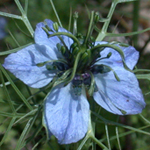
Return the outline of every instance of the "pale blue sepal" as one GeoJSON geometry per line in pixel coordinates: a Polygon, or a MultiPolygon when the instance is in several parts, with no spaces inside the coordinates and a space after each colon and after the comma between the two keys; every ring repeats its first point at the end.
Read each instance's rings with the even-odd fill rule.
{"type": "Polygon", "coordinates": [[[98,90],[96,93],[95,91],[93,96],[96,102],[102,107],[108,111],[112,113],[120,115],[135,114],[141,113],[141,112],[145,106],[145,104],[143,96],[140,87],[139,89],[139,84],[134,74],[128,71],[123,68],[115,68],[115,72],[116,72],[120,80],[121,81],[117,81],[112,72],[101,74],[100,73],[95,75],[95,80],[98,90]]]}
{"type": "MultiPolygon", "coordinates": [[[[70,48],[70,47],[73,42],[74,41],[70,38],[66,36],[62,35],[59,37],[61,37],[63,41],[66,45],[68,48],[69,50],[70,48]]],[[[56,32],[53,27],[53,22],[51,20],[47,19],[44,20],[51,29],[55,32],[56,32]]],[[[61,27],[59,27],[58,30],[58,32],[66,32],[71,34],[73,33],[71,33],[65,29],[61,27]]],[[[60,40],[59,43],[61,43],[60,40]]],[[[51,39],[51,38],[50,37],[50,39],[51,39]]]]}
{"type": "MultiPolygon", "coordinates": [[[[63,58],[63,57],[59,51],[58,52],[57,45],[58,43],[62,45],[63,46],[64,46],[63,44],[64,42],[65,44],[68,48],[69,50],[70,48],[70,47],[73,42],[73,40],[72,39],[68,37],[63,35],[59,36],[59,37],[57,36],[49,37],[45,31],[43,29],[44,26],[46,28],[45,24],[46,25],[53,31],[49,31],[49,33],[50,35],[56,32],[53,27],[53,21],[49,20],[50,19],[45,19],[44,22],[41,22],[36,25],[35,33],[34,35],[35,43],[42,45],[46,45],[52,48],[57,54],[58,58],[63,58]],[[58,38],[61,37],[61,38],[63,41],[63,42],[62,44],[61,40],[58,38]]],[[[70,32],[63,28],[59,27],[58,32],[65,32],[70,33],[70,32]]]]}
{"type": "Polygon", "coordinates": [[[47,127],[47,131],[51,133],[57,138],[59,143],[62,144],[67,144],[74,143],[78,141],[84,137],[88,129],[89,115],[89,104],[87,101],[85,91],[83,87],[82,92],[83,93],[79,96],[75,96],[73,92],[73,88],[71,83],[70,83],[64,87],[63,88],[62,84],[53,89],[48,95],[45,101],[44,110],[44,114],[45,126],[47,127]]]}
{"type": "MultiPolygon", "coordinates": [[[[97,62],[96,64],[102,64],[107,65],[113,68],[117,66],[123,67],[122,59],[119,53],[113,49],[108,47],[104,48],[104,49],[100,54],[102,59],[103,58],[106,57],[109,53],[113,53],[112,54],[109,58],[106,59],[103,59],[97,62]]],[[[130,69],[132,70],[137,63],[137,62],[139,58],[139,53],[134,47],[130,46],[125,47],[121,46],[118,45],[120,44],[114,44],[118,47],[123,51],[125,58],[125,62],[130,69]]],[[[108,42],[107,42],[101,41],[103,42],[97,42],[96,41],[95,46],[99,44],[101,45],[102,44],[108,44],[108,42]]]]}
{"type": "Polygon", "coordinates": [[[49,83],[55,75],[53,71],[51,71],[47,70],[45,65],[40,67],[38,67],[38,63],[40,63],[56,59],[56,55],[54,51],[50,48],[46,46],[42,45],[34,44],[29,46],[28,46],[17,52],[11,54],[6,57],[4,62],[3,67],[8,70],[12,73],[18,78],[26,84],[31,87],[35,88],[39,88],[43,87],[49,83]]]}

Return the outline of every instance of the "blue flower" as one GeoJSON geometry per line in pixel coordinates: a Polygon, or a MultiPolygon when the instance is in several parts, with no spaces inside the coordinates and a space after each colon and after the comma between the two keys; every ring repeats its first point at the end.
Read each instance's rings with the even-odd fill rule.
{"type": "Polygon", "coordinates": [[[60,144],[67,144],[76,142],[83,138],[88,130],[89,118],[89,112],[90,110],[88,100],[87,102],[88,97],[93,97],[97,104],[98,104],[109,112],[120,115],[136,114],[140,113],[145,106],[145,104],[142,93],[139,87],[139,84],[134,74],[129,69],[132,70],[136,64],[140,54],[131,46],[123,45],[119,43],[96,42],[89,38],[85,44],[85,37],[78,34],[74,39],[72,34],[63,28],[59,27],[57,28],[51,20],[46,19],[44,23],[42,22],[37,24],[34,36],[35,43],[15,53],[13,53],[6,57],[3,66],[30,87],[35,88],[41,88],[49,84],[51,88],[49,93],[46,98],[44,104],[44,125],[46,128],[49,135],[54,135],[58,140],[60,144]],[[124,61],[121,53],[117,50],[117,48],[122,50],[124,55],[124,61]],[[128,69],[129,70],[125,69],[125,64],[128,69]],[[51,35],[55,34],[55,36],[51,35]]]}

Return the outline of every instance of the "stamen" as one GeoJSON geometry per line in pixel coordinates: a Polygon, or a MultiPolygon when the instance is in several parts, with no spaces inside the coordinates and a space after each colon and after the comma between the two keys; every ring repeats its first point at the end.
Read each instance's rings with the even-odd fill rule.
{"type": "Polygon", "coordinates": [[[114,70],[110,67],[106,65],[100,64],[102,65],[94,65],[91,69],[92,73],[96,74],[99,73],[106,73],[112,71],[117,81],[121,81],[120,80],[118,76],[114,70]]]}
{"type": "Polygon", "coordinates": [[[90,77],[91,83],[90,81],[90,86],[88,92],[89,95],[92,96],[95,90],[95,82],[94,77],[92,73],[92,72],[89,71],[90,77]]]}
{"type": "Polygon", "coordinates": [[[111,57],[112,53],[110,52],[109,52],[106,57],[103,57],[98,59],[93,63],[95,63],[103,59],[106,59],[111,57]]]}
{"type": "Polygon", "coordinates": [[[93,25],[94,21],[94,11],[92,11],[91,14],[90,18],[90,22],[89,26],[86,37],[84,43],[84,44],[88,44],[87,43],[92,33],[94,28],[94,23],[93,25]]]}
{"type": "Polygon", "coordinates": [[[76,75],[73,80],[72,83],[73,93],[74,91],[75,96],[80,96],[81,94],[83,81],[82,77],[80,75],[76,75]]]}
{"type": "Polygon", "coordinates": [[[75,42],[79,45],[77,46],[80,46],[80,44],[77,38],[73,35],[67,32],[55,32],[57,33],[49,34],[49,37],[58,36],[62,35],[66,36],[70,38],[75,42]]]}
{"type": "Polygon", "coordinates": [[[58,32],[59,27],[56,21],[54,24],[53,22],[53,27],[56,32],[58,32]]]}
{"type": "Polygon", "coordinates": [[[125,69],[131,72],[133,71],[126,65],[124,53],[123,52],[118,46],[110,44],[100,44],[102,45],[98,45],[94,47],[91,49],[91,53],[93,53],[99,49],[99,53],[104,50],[105,47],[109,47],[118,52],[120,55],[122,59],[122,63],[123,63],[125,69]]]}

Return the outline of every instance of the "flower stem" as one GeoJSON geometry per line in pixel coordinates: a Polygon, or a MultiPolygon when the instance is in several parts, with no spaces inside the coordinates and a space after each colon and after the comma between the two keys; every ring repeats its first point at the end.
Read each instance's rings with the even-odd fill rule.
{"type": "Polygon", "coordinates": [[[102,41],[103,39],[106,35],[107,30],[112,16],[114,12],[116,6],[118,2],[117,1],[113,1],[111,5],[111,7],[107,16],[108,20],[107,18],[106,20],[101,31],[98,35],[96,39],[96,41],[102,41]]]}
{"type": "Polygon", "coordinates": [[[12,18],[22,20],[22,17],[17,15],[11,14],[4,12],[0,12],[0,15],[3,16],[12,18]]]}
{"type": "Polygon", "coordinates": [[[58,21],[60,27],[63,27],[61,23],[60,19],[57,12],[53,2],[54,1],[50,0],[51,5],[55,14],[58,21]]]}
{"type": "Polygon", "coordinates": [[[22,20],[26,26],[28,30],[32,36],[33,38],[33,33],[34,33],[33,29],[28,19],[26,14],[28,13],[24,11],[19,1],[17,0],[15,0],[15,2],[20,11],[22,15],[22,20]]]}
{"type": "Polygon", "coordinates": [[[70,8],[70,12],[69,19],[68,31],[71,31],[71,27],[72,17],[72,8],[70,8]]]}
{"type": "Polygon", "coordinates": [[[7,73],[4,69],[0,63],[0,68],[2,72],[9,81],[16,92],[21,99],[28,108],[29,110],[33,110],[33,107],[29,104],[31,103],[27,102],[26,98],[25,98],[17,87],[13,82],[7,73]]]}
{"type": "Polygon", "coordinates": [[[98,145],[103,149],[105,150],[109,150],[107,147],[96,138],[93,136],[89,137],[98,145]]]}
{"type": "Polygon", "coordinates": [[[88,136],[90,138],[98,145],[104,150],[108,150],[108,148],[102,143],[94,136],[94,133],[92,125],[91,117],[90,116],[89,122],[88,131],[86,136],[88,136]]]}
{"type": "Polygon", "coordinates": [[[27,15],[28,9],[28,1],[30,0],[25,0],[25,7],[24,8],[26,16],[27,15]]]}
{"type": "Polygon", "coordinates": [[[90,37],[93,30],[93,26],[94,18],[94,11],[92,11],[91,14],[90,18],[90,22],[88,30],[84,44],[85,42],[85,45],[88,41],[88,40],[90,37]]]}
{"type": "Polygon", "coordinates": [[[77,38],[72,34],[65,32],[58,32],[54,33],[48,36],[51,37],[56,36],[63,35],[67,36],[74,40],[74,43],[75,41],[78,45],[79,47],[80,45],[80,44],[77,38]]]}
{"type": "Polygon", "coordinates": [[[77,33],[77,25],[78,13],[76,11],[73,16],[74,21],[73,24],[73,35],[76,35],[77,33]]]}
{"type": "Polygon", "coordinates": [[[141,34],[145,32],[150,31],[150,28],[146,28],[146,29],[138,31],[127,33],[121,33],[117,34],[111,33],[106,33],[105,37],[106,36],[113,37],[118,37],[129,36],[134,35],[141,34]]]}

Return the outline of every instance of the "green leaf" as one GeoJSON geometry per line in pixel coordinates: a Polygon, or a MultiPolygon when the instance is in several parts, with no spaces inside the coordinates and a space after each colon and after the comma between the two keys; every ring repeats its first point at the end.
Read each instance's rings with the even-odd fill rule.
{"type": "Polygon", "coordinates": [[[0,15],[3,16],[12,18],[22,20],[22,17],[17,15],[12,14],[4,12],[0,12],[0,15]]]}
{"type": "MultiPolygon", "coordinates": [[[[146,135],[150,135],[150,133],[146,131],[144,131],[140,129],[129,126],[123,124],[108,120],[94,112],[91,113],[94,114],[97,118],[101,120],[105,123],[107,123],[113,125],[118,126],[131,130],[135,132],[138,132],[146,135]]],[[[148,127],[150,126],[150,125],[147,125],[149,126],[145,126],[148,127]]],[[[96,121],[99,122],[99,121],[100,120],[96,121]]]]}
{"type": "Polygon", "coordinates": [[[145,79],[150,80],[150,74],[136,74],[136,77],[139,79],[145,79]]]}
{"type": "Polygon", "coordinates": [[[34,116],[30,118],[25,127],[22,133],[21,134],[16,146],[16,149],[14,150],[19,150],[23,148],[26,144],[27,140],[26,142],[26,139],[30,131],[31,134],[33,128],[33,124],[34,125],[36,120],[41,112],[41,107],[39,107],[39,108],[35,115],[32,115],[34,116]]]}
{"type": "Polygon", "coordinates": [[[146,29],[138,31],[127,33],[121,33],[117,34],[111,33],[106,33],[106,36],[113,37],[117,37],[130,36],[140,34],[146,32],[150,30],[150,28],[146,28],[146,29]]]}
{"type": "Polygon", "coordinates": [[[0,56],[7,55],[18,51],[26,47],[31,45],[32,44],[34,43],[30,43],[28,44],[27,44],[23,46],[10,50],[2,52],[0,52],[0,56]]]}
{"type": "Polygon", "coordinates": [[[6,86],[5,87],[5,83],[2,72],[1,71],[0,69],[0,75],[4,89],[4,93],[5,93],[7,100],[8,103],[13,113],[16,113],[16,111],[10,96],[6,86]]]}
{"type": "Polygon", "coordinates": [[[150,72],[150,69],[137,69],[133,70],[134,73],[139,72],[150,72]]]}
{"type": "Polygon", "coordinates": [[[127,2],[138,1],[136,0],[113,0],[115,1],[119,1],[116,3],[123,3],[127,2]]]}
{"type": "Polygon", "coordinates": [[[16,119],[16,117],[12,118],[6,131],[0,143],[0,148],[1,146],[5,141],[5,140],[9,134],[10,131],[13,126],[14,123],[16,119]]]}
{"type": "Polygon", "coordinates": [[[32,106],[30,104],[23,95],[14,83],[5,70],[0,63],[0,68],[2,72],[10,83],[11,83],[11,85],[14,89],[18,95],[24,103],[29,109],[29,110],[33,110],[32,106]]]}

